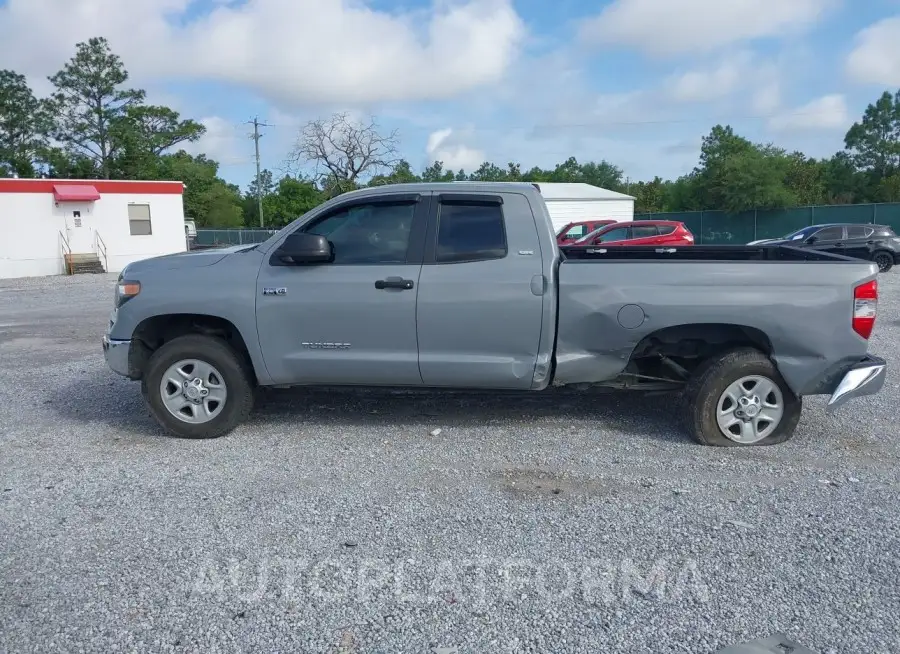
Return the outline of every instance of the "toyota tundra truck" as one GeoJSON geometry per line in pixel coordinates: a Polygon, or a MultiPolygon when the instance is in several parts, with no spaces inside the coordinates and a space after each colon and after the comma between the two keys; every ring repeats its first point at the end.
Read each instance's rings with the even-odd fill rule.
{"type": "Polygon", "coordinates": [[[256,387],[345,386],[540,392],[557,387],[678,392],[681,419],[688,434],[706,446],[755,446],[782,443],[791,437],[799,421],[804,395],[828,395],[828,412],[858,396],[877,393],[885,383],[886,361],[866,353],[877,310],[876,264],[788,246],[558,247],[549,213],[537,187],[523,182],[386,185],[343,194],[308,212],[259,245],[162,256],[129,264],[120,274],[103,348],[110,369],[140,383],[149,411],[166,431],[183,438],[211,438],[225,435],[250,416],[256,387]]]}

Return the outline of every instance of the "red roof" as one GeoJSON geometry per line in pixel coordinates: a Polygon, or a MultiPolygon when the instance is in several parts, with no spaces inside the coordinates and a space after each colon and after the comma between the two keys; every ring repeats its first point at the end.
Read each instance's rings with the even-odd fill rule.
{"type": "Polygon", "coordinates": [[[114,180],[86,180],[52,179],[0,178],[0,193],[55,194],[57,186],[89,186],[94,188],[97,193],[106,195],[113,194],[154,195],[160,194],[171,195],[182,195],[184,188],[184,183],[177,181],[114,180]]]}
{"type": "Polygon", "coordinates": [[[95,186],[89,185],[78,185],[58,184],[53,187],[54,200],[58,202],[71,201],[96,201],[101,197],[95,186]]]}

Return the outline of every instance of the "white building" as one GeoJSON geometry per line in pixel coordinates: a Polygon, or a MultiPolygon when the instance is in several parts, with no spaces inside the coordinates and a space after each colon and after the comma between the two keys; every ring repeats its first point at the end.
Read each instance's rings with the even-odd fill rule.
{"type": "Polygon", "coordinates": [[[182,182],[32,179],[0,179],[0,278],[5,278],[64,274],[70,271],[118,272],[130,262],[160,255],[186,251],[182,182]]]}
{"type": "Polygon", "coordinates": [[[541,183],[536,183],[547,205],[555,229],[558,230],[569,223],[590,220],[612,219],[620,222],[633,220],[635,198],[631,196],[584,183],[541,183]]]}

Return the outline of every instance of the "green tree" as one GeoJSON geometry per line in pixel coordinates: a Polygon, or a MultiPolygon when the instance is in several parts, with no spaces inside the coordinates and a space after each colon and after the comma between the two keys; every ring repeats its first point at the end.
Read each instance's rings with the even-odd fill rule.
{"type": "Polygon", "coordinates": [[[45,106],[35,97],[24,76],[9,70],[0,70],[0,176],[16,175],[20,177],[34,177],[39,160],[47,145],[47,135],[50,125],[45,106]]]}
{"type": "Polygon", "coordinates": [[[784,184],[790,163],[788,157],[760,148],[755,148],[730,157],[722,161],[718,174],[718,183],[717,194],[720,199],[719,208],[732,213],[756,209],[772,209],[796,205],[796,198],[784,184]]]}
{"type": "Polygon", "coordinates": [[[755,147],[750,141],[735,134],[731,126],[716,125],[702,140],[699,164],[694,170],[694,189],[698,206],[703,209],[724,209],[728,192],[724,178],[726,164],[734,158],[752,154],[755,147]]]}
{"type": "Polygon", "coordinates": [[[140,90],[122,88],[128,79],[128,74],[120,58],[112,52],[106,39],[99,37],[76,45],[76,55],[58,72],[49,78],[55,89],[49,104],[55,120],[55,126],[52,135],[71,155],[94,160],[98,175],[105,179],[111,178],[114,161],[122,144],[115,136],[120,122],[126,119],[129,109],[142,103],[145,93],[140,90]]]}
{"type": "Polygon", "coordinates": [[[312,180],[295,178],[287,176],[280,180],[274,192],[266,196],[264,200],[264,209],[267,225],[281,228],[320,204],[325,199],[323,193],[312,180]]]}
{"type": "Polygon", "coordinates": [[[192,156],[182,150],[174,154],[160,156],[158,171],[159,178],[177,180],[185,182],[184,200],[185,216],[194,219],[199,227],[237,227],[243,224],[242,198],[238,187],[227,183],[218,176],[218,163],[204,155],[192,156]]]}
{"type": "Polygon", "coordinates": [[[674,181],[667,184],[664,203],[665,211],[698,211],[704,208],[701,203],[701,199],[699,191],[700,182],[698,173],[696,171],[687,175],[681,176],[674,181]]]}
{"type": "Polygon", "coordinates": [[[408,183],[420,182],[423,179],[413,172],[408,161],[401,159],[393,167],[389,173],[376,175],[369,181],[368,186],[378,186],[387,184],[408,183]]]}
{"type": "Polygon", "coordinates": [[[876,183],[900,169],[900,89],[893,95],[887,91],[873,104],[868,105],[860,122],[854,123],[845,135],[845,147],[857,169],[874,173],[876,183]]]}
{"type": "Polygon", "coordinates": [[[794,152],[787,157],[787,170],[784,182],[788,190],[792,193],[798,204],[803,205],[813,205],[825,203],[827,195],[826,190],[826,169],[825,164],[812,158],[808,158],[802,152],[794,152]]]}
{"type": "MultiPolygon", "coordinates": [[[[247,193],[243,197],[242,204],[244,221],[247,227],[254,227],[258,228],[260,224],[259,215],[259,201],[257,195],[257,180],[254,175],[248,187],[247,193]]],[[[275,184],[273,174],[269,169],[264,169],[260,172],[259,187],[263,201],[275,190],[275,184]]]]}
{"type": "Polygon", "coordinates": [[[865,202],[871,195],[868,176],[864,173],[858,171],[850,154],[845,151],[836,153],[832,158],[823,162],[823,182],[825,190],[825,201],[829,204],[847,204],[865,202]]]}
{"type": "Polygon", "coordinates": [[[666,183],[658,176],[649,182],[645,182],[641,181],[631,186],[630,190],[631,194],[635,196],[635,213],[653,213],[665,211],[667,190],[666,183]]]}
{"type": "Polygon", "coordinates": [[[483,162],[478,169],[469,175],[469,180],[474,181],[492,182],[499,181],[508,181],[506,177],[506,171],[505,171],[494,164],[489,162],[483,162]]]}
{"type": "Polygon", "coordinates": [[[160,155],[170,150],[178,144],[197,141],[206,131],[205,126],[193,120],[181,120],[178,112],[163,106],[132,105],[126,108],[125,115],[113,122],[110,129],[111,139],[117,146],[112,168],[112,177],[126,179],[154,179],[160,155]]]}
{"type": "MultiPolygon", "coordinates": [[[[445,171],[443,167],[443,162],[437,161],[429,165],[423,172],[421,177],[423,182],[447,182],[454,181],[454,173],[451,171],[445,171]]],[[[459,171],[463,177],[460,181],[464,181],[467,177],[463,171],[459,171]]]]}

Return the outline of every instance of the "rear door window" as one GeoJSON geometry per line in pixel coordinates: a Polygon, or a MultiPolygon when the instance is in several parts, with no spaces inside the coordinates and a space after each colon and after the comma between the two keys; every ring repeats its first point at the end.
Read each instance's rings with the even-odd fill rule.
{"type": "Polygon", "coordinates": [[[818,231],[814,235],[818,241],[837,241],[843,239],[843,234],[844,230],[843,227],[829,227],[818,231]]]}
{"type": "Polygon", "coordinates": [[[867,238],[874,233],[874,229],[863,225],[854,225],[848,227],[848,239],[860,239],[867,238]]]}
{"type": "Polygon", "coordinates": [[[658,236],[657,227],[652,225],[646,226],[636,225],[632,227],[632,238],[637,239],[654,237],[658,236]]]}
{"type": "Polygon", "coordinates": [[[627,240],[629,237],[630,228],[624,227],[611,230],[599,236],[600,242],[606,242],[627,240]]]}
{"type": "Polygon", "coordinates": [[[469,202],[451,202],[441,202],[439,216],[436,261],[440,263],[455,263],[479,261],[504,258],[507,254],[507,243],[501,204],[484,204],[469,202]]]}
{"type": "Polygon", "coordinates": [[[657,225],[657,229],[660,235],[665,235],[672,234],[675,230],[675,225],[657,225]]]}

